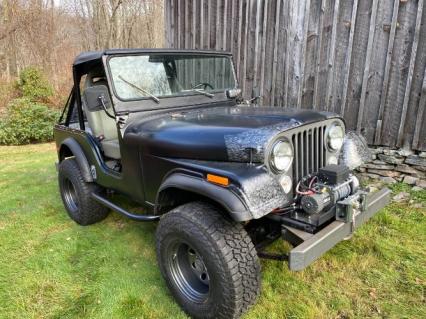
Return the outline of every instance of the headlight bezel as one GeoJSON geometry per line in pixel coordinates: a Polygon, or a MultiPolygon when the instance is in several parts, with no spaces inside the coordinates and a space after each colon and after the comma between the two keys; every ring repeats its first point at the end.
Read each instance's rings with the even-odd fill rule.
{"type": "Polygon", "coordinates": [[[287,172],[291,169],[294,159],[294,149],[293,145],[290,141],[290,140],[286,138],[281,136],[271,143],[268,152],[268,165],[271,170],[276,174],[283,174],[287,172]],[[290,161],[284,169],[281,169],[277,167],[274,158],[275,160],[275,150],[277,146],[282,143],[283,143],[287,144],[290,148],[291,152],[291,159],[290,161]]]}
{"type": "Polygon", "coordinates": [[[345,127],[341,122],[335,121],[328,126],[325,133],[326,138],[325,139],[325,145],[328,151],[332,153],[336,153],[340,151],[342,148],[344,142],[345,134],[345,127]],[[331,139],[330,134],[331,130],[336,127],[340,127],[342,131],[342,133],[341,142],[339,147],[335,148],[331,145],[330,140],[331,139]]]}

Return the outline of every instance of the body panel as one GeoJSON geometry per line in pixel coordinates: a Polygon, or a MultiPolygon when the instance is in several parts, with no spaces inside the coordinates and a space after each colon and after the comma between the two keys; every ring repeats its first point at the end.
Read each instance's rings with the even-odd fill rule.
{"type": "Polygon", "coordinates": [[[253,157],[253,162],[263,162],[265,149],[269,141],[278,133],[307,124],[332,118],[336,116],[331,113],[306,110],[267,108],[221,106],[212,108],[206,108],[172,114],[160,115],[153,119],[141,117],[129,123],[124,133],[123,139],[126,144],[126,139],[138,140],[140,144],[144,146],[144,152],[157,156],[164,156],[189,159],[219,161],[230,161],[247,162],[247,147],[255,150],[253,157]]]}

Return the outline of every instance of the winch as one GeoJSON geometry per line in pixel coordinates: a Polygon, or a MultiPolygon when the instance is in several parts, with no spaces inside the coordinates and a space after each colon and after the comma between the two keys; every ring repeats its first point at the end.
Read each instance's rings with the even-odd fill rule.
{"type": "Polygon", "coordinates": [[[340,200],[347,197],[356,192],[359,186],[359,181],[354,175],[350,175],[349,170],[346,166],[340,165],[330,165],[320,169],[316,179],[319,181],[315,181],[312,186],[309,194],[302,195],[300,202],[301,207],[307,214],[315,214],[321,212],[326,209],[335,204],[340,200]]]}
{"type": "Polygon", "coordinates": [[[349,168],[344,165],[338,165],[332,164],[319,169],[318,173],[306,177],[300,181],[296,188],[296,192],[299,202],[299,210],[294,212],[291,217],[299,221],[316,227],[322,225],[335,216],[335,210],[333,209],[337,202],[355,193],[359,188],[359,181],[357,177],[351,174],[349,168]]]}

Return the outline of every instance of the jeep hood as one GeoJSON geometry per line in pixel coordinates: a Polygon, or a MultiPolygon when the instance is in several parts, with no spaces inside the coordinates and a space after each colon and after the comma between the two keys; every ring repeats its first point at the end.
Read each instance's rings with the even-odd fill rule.
{"type": "Polygon", "coordinates": [[[252,160],[256,162],[263,162],[265,149],[269,142],[276,134],[299,126],[332,118],[339,117],[332,113],[307,110],[264,107],[237,107],[227,106],[223,107],[205,108],[183,112],[160,114],[146,118],[143,115],[129,123],[124,133],[123,140],[125,144],[138,144],[143,150],[144,154],[150,154],[155,156],[202,160],[244,162],[248,161],[248,148],[252,148],[252,160]]]}

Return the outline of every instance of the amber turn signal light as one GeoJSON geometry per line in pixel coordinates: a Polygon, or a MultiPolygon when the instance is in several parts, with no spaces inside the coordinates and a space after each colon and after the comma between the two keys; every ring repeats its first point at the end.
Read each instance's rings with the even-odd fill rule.
{"type": "Polygon", "coordinates": [[[211,174],[207,174],[207,181],[224,186],[228,186],[229,184],[229,179],[226,177],[211,174]]]}

